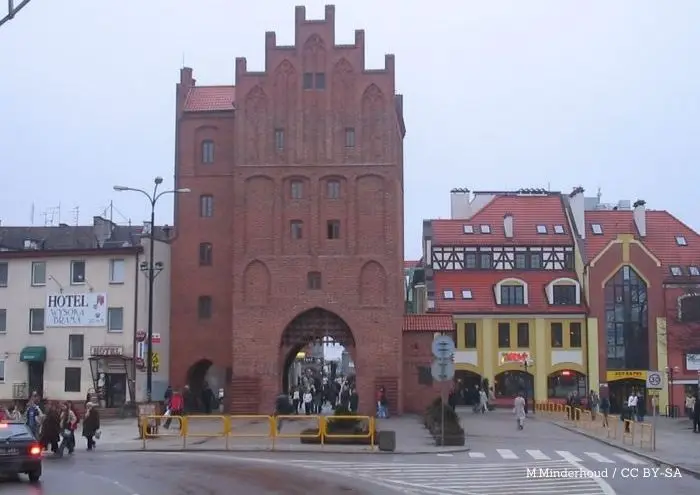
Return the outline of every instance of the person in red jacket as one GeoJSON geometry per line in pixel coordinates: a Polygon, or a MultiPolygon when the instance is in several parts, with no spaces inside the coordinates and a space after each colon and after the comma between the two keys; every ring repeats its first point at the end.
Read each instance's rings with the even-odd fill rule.
{"type": "MultiPolygon", "coordinates": [[[[184,400],[182,394],[178,391],[174,391],[170,399],[169,407],[166,413],[168,418],[163,426],[167,429],[169,428],[172,420],[172,416],[180,416],[183,414],[184,404],[184,400]]],[[[181,422],[180,427],[181,429],[181,422]]]]}

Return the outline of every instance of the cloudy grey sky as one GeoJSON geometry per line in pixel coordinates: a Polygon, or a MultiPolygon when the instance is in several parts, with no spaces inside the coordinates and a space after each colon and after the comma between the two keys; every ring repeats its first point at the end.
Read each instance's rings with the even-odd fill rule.
{"type": "MultiPolygon", "coordinates": [[[[354,28],[366,29],[368,67],[382,67],[384,53],[396,53],[397,89],[405,95],[406,141],[406,254],[411,258],[419,256],[421,218],[449,216],[449,188],[461,186],[477,189],[544,187],[565,191],[581,183],[591,195],[601,186],[604,201],[644,198],[650,208],[669,210],[699,229],[697,184],[700,177],[700,54],[700,3],[696,0],[481,0],[434,0],[430,2],[387,0],[336,0],[337,42],[352,42],[354,28]]],[[[279,44],[293,44],[294,0],[239,2],[231,0],[69,0],[34,0],[17,17],[0,28],[0,162],[0,218],[5,225],[29,225],[33,202],[35,224],[44,225],[44,211],[61,203],[63,222],[73,223],[72,209],[79,205],[81,222],[88,222],[114,199],[116,220],[143,221],[148,213],[141,197],[111,191],[115,182],[144,187],[158,174],[172,184],[174,137],[174,89],[182,63],[193,67],[199,84],[232,84],[235,56],[247,56],[249,69],[263,68],[265,30],[276,30],[279,44]]],[[[322,18],[324,1],[308,0],[307,15],[322,18]]],[[[171,203],[164,202],[158,212],[159,222],[172,223],[171,203]]]]}

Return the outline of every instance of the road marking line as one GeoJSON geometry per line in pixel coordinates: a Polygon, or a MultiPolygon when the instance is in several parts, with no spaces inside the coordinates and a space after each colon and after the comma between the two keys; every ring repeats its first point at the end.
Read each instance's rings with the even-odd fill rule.
{"type": "Polygon", "coordinates": [[[623,460],[636,465],[646,464],[646,462],[636,458],[628,454],[620,453],[614,453],[614,455],[623,460]]]}
{"type": "Polygon", "coordinates": [[[540,450],[526,450],[526,451],[533,459],[538,460],[550,460],[550,457],[545,454],[540,450]]]}
{"type": "Polygon", "coordinates": [[[497,449],[498,454],[504,459],[518,459],[518,457],[512,450],[508,449],[497,449]]]}
{"type": "Polygon", "coordinates": [[[484,458],[486,457],[484,453],[478,452],[469,452],[469,457],[474,458],[484,458]]]}
{"type": "Polygon", "coordinates": [[[583,461],[579,458],[572,454],[571,452],[567,451],[554,451],[563,458],[570,462],[573,462],[578,463],[583,461]]]}
{"type": "Polygon", "coordinates": [[[603,463],[613,463],[616,462],[598,453],[592,452],[584,452],[585,455],[591,458],[596,461],[603,463]]]}
{"type": "MultiPolygon", "coordinates": [[[[603,479],[599,477],[591,477],[591,479],[599,486],[602,492],[606,495],[616,495],[616,492],[609,483],[603,479]]],[[[569,464],[582,471],[589,472],[590,470],[580,463],[571,459],[567,459],[569,464]]],[[[576,457],[565,451],[557,451],[558,455],[567,454],[572,457],[576,457]]]]}
{"type": "Polygon", "coordinates": [[[453,457],[454,455],[450,453],[438,453],[437,456],[440,457],[453,457]]]}

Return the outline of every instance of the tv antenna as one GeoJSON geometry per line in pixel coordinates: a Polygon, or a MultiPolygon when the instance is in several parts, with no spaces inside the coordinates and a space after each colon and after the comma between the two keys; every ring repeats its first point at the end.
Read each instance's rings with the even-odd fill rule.
{"type": "Polygon", "coordinates": [[[78,206],[76,206],[71,210],[73,214],[73,218],[74,224],[75,226],[79,226],[79,221],[80,207],[78,206]]]}

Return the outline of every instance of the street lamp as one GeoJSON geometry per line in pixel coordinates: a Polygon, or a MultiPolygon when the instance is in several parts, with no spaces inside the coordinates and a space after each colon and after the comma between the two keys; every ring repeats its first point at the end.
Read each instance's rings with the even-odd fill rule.
{"type": "Polygon", "coordinates": [[[8,13],[0,19],[0,26],[13,19],[17,13],[25,7],[31,0],[20,0],[15,6],[15,0],[8,0],[8,13]]]}
{"type": "MultiPolygon", "coordinates": [[[[528,368],[534,364],[534,360],[526,357],[522,362],[526,375],[529,380],[528,368]]],[[[533,403],[532,414],[535,414],[535,409],[536,409],[535,405],[534,390],[534,376],[532,381],[533,397],[533,403]]],[[[528,386],[526,385],[525,394],[525,398],[526,410],[527,408],[528,390],[528,386]]]]}
{"type": "Polygon", "coordinates": [[[673,388],[674,374],[679,372],[680,370],[678,366],[673,367],[666,367],[665,372],[667,376],[667,381],[669,389],[669,409],[667,413],[667,417],[676,418],[673,392],[673,388]]]}
{"type": "Polygon", "coordinates": [[[154,178],[154,184],[153,193],[149,193],[142,189],[118,185],[114,185],[113,189],[118,192],[129,191],[133,191],[143,194],[148,200],[151,206],[150,219],[149,246],[149,261],[141,263],[140,270],[147,276],[148,282],[148,315],[147,338],[147,356],[146,365],[147,383],[146,387],[147,391],[147,403],[152,402],[152,377],[153,371],[152,367],[153,349],[153,344],[152,340],[153,334],[154,286],[155,279],[164,268],[163,262],[155,262],[154,258],[155,236],[155,209],[157,201],[164,195],[169,194],[189,193],[191,189],[183,188],[158,192],[158,188],[163,182],[163,178],[159,176],[154,178]]]}

